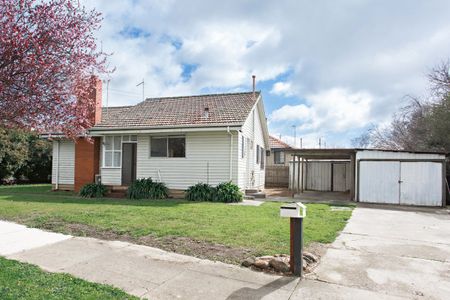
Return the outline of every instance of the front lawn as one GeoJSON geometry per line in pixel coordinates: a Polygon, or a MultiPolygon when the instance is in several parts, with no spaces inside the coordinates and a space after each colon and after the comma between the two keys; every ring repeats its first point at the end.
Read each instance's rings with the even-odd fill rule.
{"type": "Polygon", "coordinates": [[[33,265],[18,262],[0,257],[0,299],[5,300],[28,299],[26,300],[39,299],[133,299],[139,299],[126,293],[121,290],[107,285],[92,283],[74,277],[66,274],[49,273],[44,271],[33,265]]]}
{"type": "MultiPolygon", "coordinates": [[[[15,221],[32,227],[45,228],[57,231],[74,233],[70,228],[80,225],[102,232],[108,232],[133,238],[138,242],[146,237],[180,237],[238,248],[245,248],[253,255],[267,255],[281,253],[289,253],[289,219],[279,217],[280,203],[265,203],[260,207],[229,205],[221,203],[189,202],[182,200],[139,200],[117,199],[86,199],[78,197],[72,193],[50,192],[50,185],[29,185],[25,186],[0,186],[0,219],[15,221]]],[[[331,210],[328,204],[307,204],[307,216],[304,222],[305,246],[312,242],[331,243],[343,228],[351,215],[351,211],[331,210]]],[[[92,235],[87,231],[86,235],[92,235]]]]}

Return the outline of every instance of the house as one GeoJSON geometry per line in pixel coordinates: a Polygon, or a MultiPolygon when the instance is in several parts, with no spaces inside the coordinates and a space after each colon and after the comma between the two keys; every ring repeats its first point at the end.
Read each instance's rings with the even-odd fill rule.
{"type": "Polygon", "coordinates": [[[292,155],[285,152],[288,150],[295,149],[289,145],[281,140],[271,135],[269,135],[269,141],[270,151],[268,154],[267,164],[267,166],[288,166],[290,161],[292,160],[292,155]]]}
{"type": "Polygon", "coordinates": [[[300,197],[310,197],[309,191],[313,191],[313,195],[318,196],[322,195],[334,199],[340,195],[345,199],[358,202],[420,206],[445,206],[447,193],[446,186],[446,167],[447,153],[397,150],[349,148],[299,149],[288,150],[293,157],[293,161],[289,165],[289,188],[300,197]]]}
{"type": "Polygon", "coordinates": [[[53,136],[53,157],[52,180],[53,189],[59,189],[79,191],[83,185],[94,182],[96,178],[106,185],[112,187],[127,186],[137,178],[151,178],[166,184],[170,191],[179,192],[199,182],[215,185],[221,182],[232,181],[242,189],[263,189],[265,182],[265,151],[269,146],[269,137],[261,92],[247,92],[174,97],[150,98],[133,106],[101,108],[101,82],[94,88],[93,99],[96,104],[92,116],[94,125],[88,132],[89,140],[82,137],[72,140],[59,136],[53,136]]]}
{"type": "Polygon", "coordinates": [[[266,187],[288,187],[289,179],[289,163],[292,159],[292,155],[286,152],[295,148],[275,137],[270,135],[269,138],[270,151],[267,151],[267,155],[266,180],[266,187]]]}

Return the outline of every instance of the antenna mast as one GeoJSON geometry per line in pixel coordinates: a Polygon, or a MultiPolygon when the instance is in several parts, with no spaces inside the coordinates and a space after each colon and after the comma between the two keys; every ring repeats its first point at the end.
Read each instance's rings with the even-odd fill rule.
{"type": "Polygon", "coordinates": [[[145,92],[145,84],[144,79],[141,80],[143,81],[136,85],[136,87],[137,87],[141,85],[142,85],[142,99],[144,102],[145,98],[145,94],[144,96],[145,92]]]}

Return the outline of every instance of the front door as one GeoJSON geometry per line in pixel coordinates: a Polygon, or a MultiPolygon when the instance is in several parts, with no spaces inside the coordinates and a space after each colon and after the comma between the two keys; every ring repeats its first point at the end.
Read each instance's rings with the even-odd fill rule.
{"type": "Polygon", "coordinates": [[[123,143],[122,146],[122,185],[127,186],[131,184],[136,178],[136,143],[123,143]]]}

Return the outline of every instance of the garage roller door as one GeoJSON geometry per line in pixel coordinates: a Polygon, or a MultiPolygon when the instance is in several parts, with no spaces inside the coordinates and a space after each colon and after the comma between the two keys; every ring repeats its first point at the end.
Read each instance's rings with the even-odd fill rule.
{"type": "Polygon", "coordinates": [[[442,205],[443,182],[442,173],[442,163],[436,162],[417,162],[395,161],[361,161],[359,167],[359,202],[412,205],[433,206],[438,206],[442,205]]]}

